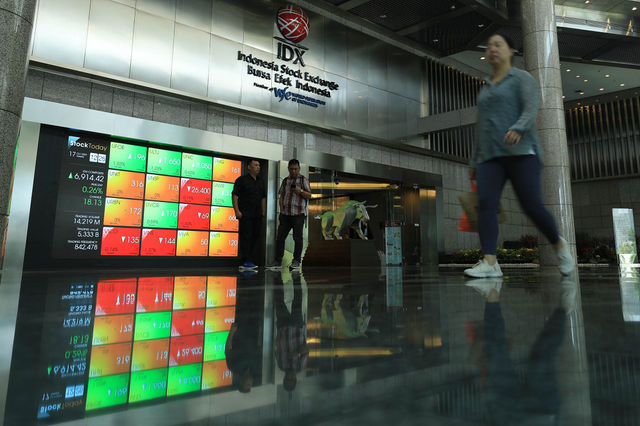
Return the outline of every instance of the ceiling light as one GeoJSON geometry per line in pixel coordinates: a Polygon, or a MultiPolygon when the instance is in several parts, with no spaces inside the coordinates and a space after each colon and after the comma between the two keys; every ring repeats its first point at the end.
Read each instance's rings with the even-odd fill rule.
{"type": "Polygon", "coordinates": [[[383,15],[379,15],[379,18],[383,19],[387,18],[387,15],[385,14],[381,14],[383,15]]]}
{"type": "Polygon", "coordinates": [[[600,91],[604,91],[604,88],[599,88],[600,91]]]}
{"type": "Polygon", "coordinates": [[[454,6],[453,4],[450,8],[451,10],[455,10],[456,8],[455,4],[454,6]]]}
{"type": "Polygon", "coordinates": [[[584,82],[588,82],[588,79],[584,79],[584,82]]]}
{"type": "Polygon", "coordinates": [[[562,99],[565,99],[566,96],[564,95],[562,95],[562,99]]]}
{"type": "MultiPolygon", "coordinates": [[[[340,182],[339,185],[340,189],[349,190],[371,190],[394,189],[392,184],[384,183],[364,182],[340,182]]],[[[323,189],[332,189],[339,182],[314,182],[310,184],[312,189],[322,190],[323,189]]]]}
{"type": "Polygon", "coordinates": [[[620,87],[624,87],[625,85],[625,83],[620,83],[620,87]]]}
{"type": "Polygon", "coordinates": [[[484,56],[480,57],[480,60],[485,60],[486,58],[487,57],[484,56]]]}
{"type": "Polygon", "coordinates": [[[633,7],[632,10],[632,11],[636,11],[637,9],[637,7],[633,7]]]}
{"type": "Polygon", "coordinates": [[[435,43],[439,42],[439,39],[433,39],[434,44],[435,43]]]}
{"type": "Polygon", "coordinates": [[[566,69],[566,72],[570,72],[572,70],[570,69],[566,69]]]}
{"type": "Polygon", "coordinates": [[[480,28],[483,28],[484,26],[484,24],[478,24],[479,29],[480,28]]]}
{"type": "Polygon", "coordinates": [[[605,74],[605,78],[609,78],[610,76],[610,74],[605,74]]]}
{"type": "Polygon", "coordinates": [[[585,0],[585,4],[589,4],[590,2],[590,0],[585,0]]]}
{"type": "Polygon", "coordinates": [[[580,75],[576,75],[576,78],[580,78],[580,75]]]}

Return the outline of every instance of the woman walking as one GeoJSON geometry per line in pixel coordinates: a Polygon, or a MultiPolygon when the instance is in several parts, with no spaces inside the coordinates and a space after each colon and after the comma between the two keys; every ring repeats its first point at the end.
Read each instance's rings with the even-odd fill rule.
{"type": "Polygon", "coordinates": [[[524,211],[555,248],[559,262],[559,268],[562,274],[569,275],[576,266],[566,240],[559,235],[554,218],[542,202],[540,176],[542,153],[535,126],[539,100],[539,91],[535,79],[524,70],[512,67],[511,62],[515,51],[513,43],[508,37],[495,33],[488,41],[486,55],[492,69],[492,76],[486,79],[487,85],[478,93],[477,141],[474,154],[470,164],[470,178],[477,181],[479,202],[478,217],[478,227],[483,257],[475,266],[464,271],[466,275],[479,278],[488,277],[499,277],[503,275],[496,258],[498,231],[497,209],[505,182],[509,179],[524,211]]]}

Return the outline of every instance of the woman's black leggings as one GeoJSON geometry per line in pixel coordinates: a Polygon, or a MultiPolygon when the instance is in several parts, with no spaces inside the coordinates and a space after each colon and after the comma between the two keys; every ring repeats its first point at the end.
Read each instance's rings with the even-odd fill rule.
{"type": "Polygon", "coordinates": [[[495,255],[497,250],[498,226],[497,209],[506,180],[510,180],[522,208],[527,215],[552,244],[556,244],[560,240],[554,218],[542,202],[540,176],[540,161],[536,155],[525,155],[523,156],[500,157],[476,165],[476,177],[478,189],[479,204],[478,219],[478,229],[483,254],[495,255]]]}

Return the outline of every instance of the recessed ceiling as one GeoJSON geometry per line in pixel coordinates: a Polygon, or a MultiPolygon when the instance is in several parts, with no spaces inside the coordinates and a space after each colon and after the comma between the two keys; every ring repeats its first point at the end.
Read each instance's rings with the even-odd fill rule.
{"type": "MultiPolygon", "coordinates": [[[[366,20],[407,39],[410,43],[421,43],[429,51],[439,53],[443,62],[459,66],[462,70],[480,77],[488,74],[491,70],[487,63],[480,60],[486,38],[497,31],[510,36],[518,46],[522,46],[522,31],[520,27],[520,0],[508,0],[496,3],[502,7],[491,7],[486,0],[408,0],[401,2],[394,0],[311,0],[335,6],[357,18],[366,20]]],[[[640,86],[640,29],[633,25],[640,25],[640,0],[555,0],[559,52],[562,63],[562,79],[565,101],[618,91],[640,86]]],[[[522,58],[517,56],[515,64],[522,67],[522,58]]]]}
{"type": "MultiPolygon", "coordinates": [[[[562,61],[561,70],[563,93],[567,101],[626,90],[640,86],[640,70],[628,68],[588,64],[562,61]]],[[[448,57],[457,63],[466,65],[465,70],[479,77],[488,76],[491,72],[491,68],[487,61],[481,59],[484,53],[473,51],[464,51],[448,57]]],[[[523,57],[514,57],[514,65],[520,68],[524,68],[523,57]]]]}
{"type": "MultiPolygon", "coordinates": [[[[417,42],[444,57],[468,50],[475,50],[493,33],[497,31],[508,33],[521,46],[520,9],[520,0],[509,0],[495,3],[502,6],[492,8],[486,0],[405,0],[401,2],[394,0],[311,0],[335,7],[360,19],[368,21],[405,38],[412,43],[417,42]]],[[[623,64],[640,69],[640,12],[640,0],[556,0],[555,8],[561,59],[608,65],[623,64]]]]}

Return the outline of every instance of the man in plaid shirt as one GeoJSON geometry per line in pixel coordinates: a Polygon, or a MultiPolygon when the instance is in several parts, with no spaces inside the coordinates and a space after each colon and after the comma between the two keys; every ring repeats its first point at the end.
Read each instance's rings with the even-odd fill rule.
{"type": "Polygon", "coordinates": [[[282,257],[283,259],[286,238],[292,228],[293,230],[294,248],[293,260],[290,266],[291,270],[299,270],[300,268],[303,240],[302,233],[308,210],[308,201],[312,195],[308,178],[300,174],[300,162],[296,159],[291,159],[288,164],[289,176],[283,180],[279,190],[279,203],[280,207],[279,224],[276,242],[276,257],[274,263],[267,268],[272,269],[281,269],[282,257]]]}

